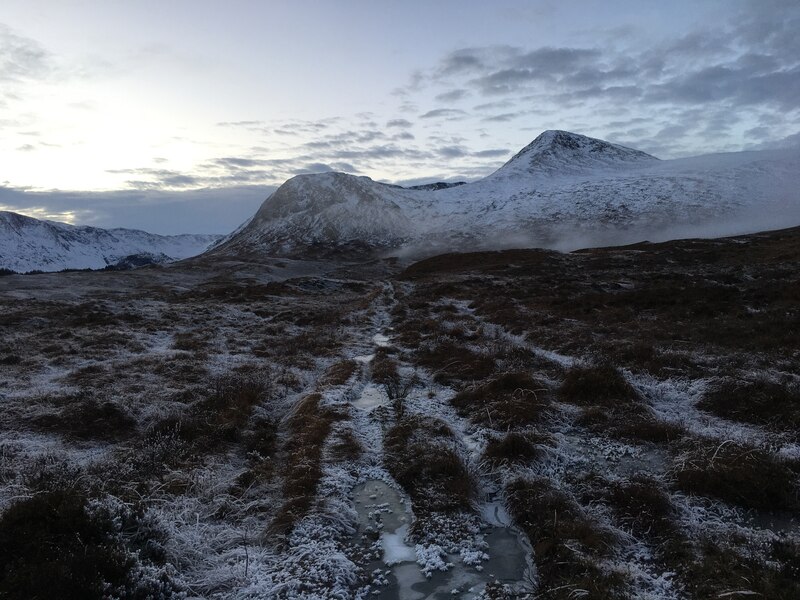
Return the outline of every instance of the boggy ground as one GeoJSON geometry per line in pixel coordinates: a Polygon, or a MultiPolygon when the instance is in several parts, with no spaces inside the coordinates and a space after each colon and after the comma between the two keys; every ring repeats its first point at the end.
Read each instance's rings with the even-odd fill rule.
{"type": "Polygon", "coordinates": [[[405,266],[393,260],[350,263],[324,261],[194,262],[122,273],[69,273],[0,277],[0,598],[73,597],[366,598],[378,591],[391,598],[393,582],[366,567],[385,555],[380,531],[360,532],[352,491],[360,482],[380,480],[400,493],[412,514],[404,545],[427,575],[452,568],[449,557],[460,556],[464,569],[479,569],[493,551],[486,541],[490,526],[514,525],[533,565],[518,587],[486,577],[485,589],[456,589],[452,597],[621,598],[800,598],[800,537],[798,483],[800,469],[800,229],[718,240],[694,240],[560,253],[532,250],[443,255],[405,266]]]}

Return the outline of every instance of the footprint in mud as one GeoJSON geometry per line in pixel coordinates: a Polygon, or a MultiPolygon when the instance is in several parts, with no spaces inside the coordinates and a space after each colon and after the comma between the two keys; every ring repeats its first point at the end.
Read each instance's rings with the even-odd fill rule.
{"type": "Polygon", "coordinates": [[[485,535],[486,552],[490,558],[476,568],[464,564],[458,555],[448,555],[447,559],[452,566],[446,571],[435,571],[427,578],[418,563],[415,547],[407,543],[406,538],[411,517],[407,504],[399,493],[382,481],[370,480],[355,487],[353,491],[354,503],[359,519],[358,539],[368,548],[370,539],[375,539],[375,533],[379,534],[380,557],[365,565],[365,570],[373,575],[373,597],[382,600],[439,600],[458,598],[468,599],[477,598],[488,582],[497,581],[522,590],[529,575],[529,562],[524,548],[514,530],[505,526],[492,526],[485,535]]]}

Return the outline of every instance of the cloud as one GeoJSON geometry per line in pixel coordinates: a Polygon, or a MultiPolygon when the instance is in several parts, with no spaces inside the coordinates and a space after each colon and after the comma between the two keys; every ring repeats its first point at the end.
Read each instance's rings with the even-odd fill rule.
{"type": "Polygon", "coordinates": [[[467,116],[467,112],[457,109],[442,108],[431,110],[419,116],[420,118],[427,119],[438,119],[443,118],[448,119],[459,119],[467,116]]]}
{"type": "Polygon", "coordinates": [[[438,155],[443,157],[447,159],[458,158],[469,155],[469,151],[465,147],[457,145],[450,146],[444,146],[437,149],[436,152],[438,155]]]}
{"type": "Polygon", "coordinates": [[[221,127],[230,127],[234,128],[239,127],[243,127],[247,128],[252,127],[264,127],[264,121],[252,120],[242,120],[240,121],[234,121],[220,122],[216,123],[216,126],[221,127]]]}
{"type": "Polygon", "coordinates": [[[485,150],[479,151],[473,153],[473,156],[480,158],[493,158],[502,157],[508,155],[511,151],[507,149],[489,149],[485,150]]]}
{"type": "Polygon", "coordinates": [[[519,117],[523,115],[523,112],[514,112],[512,113],[504,113],[483,118],[482,121],[487,122],[507,122],[519,117]]]}
{"type": "Polygon", "coordinates": [[[246,168],[258,166],[263,166],[269,163],[268,161],[249,158],[233,157],[224,157],[213,160],[215,161],[213,162],[220,166],[232,168],[246,168]]]}
{"type": "Polygon", "coordinates": [[[386,126],[388,128],[407,128],[412,127],[412,123],[405,119],[394,119],[387,121],[386,126]]]}
{"type": "Polygon", "coordinates": [[[425,119],[475,119],[477,123],[507,123],[524,116],[531,122],[531,129],[558,128],[574,129],[602,137],[621,133],[634,146],[656,148],[672,156],[746,147],[761,136],[760,142],[780,138],[786,125],[800,121],[800,3],[780,0],[743,0],[727,19],[667,39],[650,41],[642,30],[577,38],[574,45],[533,47],[499,46],[467,47],[451,51],[415,76],[415,86],[442,101],[457,101],[470,93],[487,100],[474,105],[474,116],[448,108],[434,109],[420,116],[425,119]],[[678,122],[689,125],[678,135],[667,127],[678,122]]]}
{"type": "Polygon", "coordinates": [[[322,163],[310,163],[298,168],[292,169],[292,173],[296,175],[303,174],[323,173],[328,172],[335,172],[358,173],[359,171],[351,164],[344,162],[339,162],[328,165],[330,164],[322,163]]]}
{"type": "Polygon", "coordinates": [[[435,96],[435,100],[442,102],[453,102],[458,101],[467,97],[471,95],[470,91],[466,89],[456,89],[441,93],[435,96]]]}
{"type": "Polygon", "coordinates": [[[5,25],[0,23],[0,80],[4,83],[14,82],[43,77],[51,71],[52,65],[52,56],[37,41],[18,35],[5,25]]]}
{"type": "Polygon", "coordinates": [[[405,131],[403,131],[392,136],[393,141],[394,140],[414,140],[415,136],[409,132],[405,131]]]}

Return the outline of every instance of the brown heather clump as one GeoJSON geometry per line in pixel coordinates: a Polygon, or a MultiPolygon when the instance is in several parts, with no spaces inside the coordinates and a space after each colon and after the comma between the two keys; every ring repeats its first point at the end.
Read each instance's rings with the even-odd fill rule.
{"type": "Polygon", "coordinates": [[[486,382],[467,389],[459,393],[451,400],[451,404],[458,409],[461,414],[470,418],[473,422],[503,430],[513,427],[525,426],[541,422],[548,413],[550,406],[550,393],[546,386],[525,373],[504,373],[486,382]]]}
{"type": "Polygon", "coordinates": [[[773,453],[761,448],[749,447],[729,441],[719,442],[697,441],[675,460],[671,473],[676,487],[688,493],[712,497],[746,508],[773,510],[795,510],[800,508],[800,491],[797,474],[790,464],[773,453]]]}
{"type": "Polygon", "coordinates": [[[505,490],[509,511],[515,522],[526,534],[534,547],[534,554],[538,575],[537,597],[558,600],[571,600],[581,594],[592,599],[613,600],[626,597],[626,583],[620,574],[603,572],[589,557],[607,555],[613,548],[617,541],[613,533],[595,523],[567,493],[554,487],[550,481],[544,478],[534,479],[518,479],[508,484],[505,490]]]}
{"type": "Polygon", "coordinates": [[[371,378],[373,382],[380,384],[393,384],[398,382],[400,378],[397,361],[389,355],[388,351],[384,348],[380,348],[375,352],[375,357],[371,364],[371,378]]]}
{"type": "Polygon", "coordinates": [[[39,429],[53,431],[65,436],[85,440],[97,440],[112,441],[119,440],[135,435],[137,428],[136,420],[120,405],[110,400],[96,397],[90,394],[84,394],[69,397],[65,405],[58,412],[39,415],[33,419],[34,426],[39,429]]]}
{"type": "Polygon", "coordinates": [[[355,374],[358,369],[358,364],[353,360],[342,360],[334,363],[328,368],[322,378],[323,385],[337,386],[344,385],[355,374]]]}
{"type": "Polygon", "coordinates": [[[787,430],[800,436],[800,389],[777,383],[761,380],[752,381],[726,380],[708,392],[698,404],[698,407],[721,417],[736,421],[767,426],[781,430],[787,430]]]}
{"type": "Polygon", "coordinates": [[[796,600],[800,595],[800,554],[797,544],[778,541],[772,543],[772,548],[759,548],[753,556],[752,549],[742,548],[744,552],[725,547],[707,538],[701,542],[698,554],[677,565],[678,579],[691,598],[709,600],[724,597],[750,597],[774,600],[796,600]],[[769,556],[769,564],[763,560],[769,556]]]}
{"type": "Polygon", "coordinates": [[[634,404],[640,401],[638,394],[626,381],[620,372],[612,366],[605,365],[588,367],[573,367],[567,373],[558,392],[559,399],[563,402],[585,406],[600,406],[608,408],[615,408],[623,405],[634,404]]]}
{"type": "Polygon", "coordinates": [[[490,356],[476,352],[460,344],[446,340],[442,340],[419,348],[415,355],[417,362],[422,366],[433,371],[434,379],[437,383],[448,384],[459,382],[479,381],[490,376],[496,368],[495,360],[490,356]]]}
{"type": "Polygon", "coordinates": [[[505,465],[524,464],[530,464],[541,458],[546,451],[546,447],[554,445],[554,441],[551,436],[532,432],[510,432],[499,437],[494,437],[489,440],[483,455],[483,462],[494,468],[505,465]]]}
{"type": "Polygon", "coordinates": [[[657,480],[645,475],[636,475],[628,480],[614,483],[609,487],[607,500],[612,510],[625,528],[631,531],[634,535],[661,540],[667,539],[675,535],[677,530],[676,519],[676,510],[662,484],[657,480]]]}
{"type": "Polygon", "coordinates": [[[385,465],[394,478],[409,494],[414,504],[415,513],[418,518],[432,512],[447,512],[471,509],[474,490],[474,480],[466,466],[452,446],[453,433],[444,422],[434,418],[415,415],[400,419],[387,433],[385,439],[385,465]]]}
{"type": "Polygon", "coordinates": [[[309,512],[316,496],[317,486],[322,474],[322,450],[335,421],[343,419],[345,415],[329,407],[323,407],[319,404],[322,398],[317,392],[306,396],[298,403],[288,421],[287,441],[285,446],[286,462],[282,470],[283,480],[282,490],[284,501],[269,529],[271,533],[283,536],[288,534],[297,521],[309,512]]]}

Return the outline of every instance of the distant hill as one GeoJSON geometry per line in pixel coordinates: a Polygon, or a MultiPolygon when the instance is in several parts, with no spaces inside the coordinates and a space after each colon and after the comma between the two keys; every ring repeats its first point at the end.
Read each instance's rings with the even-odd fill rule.
{"type": "Polygon", "coordinates": [[[84,226],[75,226],[57,222],[37,219],[6,211],[0,211],[0,268],[22,273],[33,271],[56,271],[71,269],[131,268],[148,264],[169,262],[200,254],[222,237],[217,235],[195,235],[191,234],[164,236],[131,229],[106,229],[84,226]]]}

